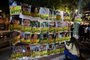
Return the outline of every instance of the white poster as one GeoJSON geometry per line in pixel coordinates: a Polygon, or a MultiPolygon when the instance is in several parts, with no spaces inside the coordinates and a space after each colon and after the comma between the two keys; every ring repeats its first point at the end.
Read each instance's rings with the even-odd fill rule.
{"type": "Polygon", "coordinates": [[[47,8],[40,7],[39,14],[44,15],[49,15],[49,9],[47,8]]]}

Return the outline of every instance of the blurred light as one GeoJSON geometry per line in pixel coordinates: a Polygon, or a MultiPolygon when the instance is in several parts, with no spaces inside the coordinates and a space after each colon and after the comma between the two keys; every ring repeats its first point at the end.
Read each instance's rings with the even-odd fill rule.
{"type": "Polygon", "coordinates": [[[1,10],[0,10],[1,13],[3,11],[1,10]]]}
{"type": "Polygon", "coordinates": [[[76,8],[75,12],[77,13],[78,11],[76,8]]]}
{"type": "Polygon", "coordinates": [[[88,15],[87,13],[86,15],[88,15]]]}

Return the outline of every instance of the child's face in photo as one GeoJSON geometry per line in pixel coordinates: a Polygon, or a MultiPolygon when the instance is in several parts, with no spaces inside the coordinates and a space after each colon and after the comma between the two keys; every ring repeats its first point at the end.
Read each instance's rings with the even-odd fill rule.
{"type": "Polygon", "coordinates": [[[23,25],[26,26],[30,26],[30,20],[27,20],[27,19],[23,21],[23,25]]]}
{"type": "Polygon", "coordinates": [[[52,40],[52,36],[50,34],[48,39],[51,40],[52,40]]]}
{"type": "Polygon", "coordinates": [[[38,35],[36,34],[34,34],[33,38],[36,39],[38,38],[38,35]]]}
{"type": "Polygon", "coordinates": [[[34,12],[37,13],[38,13],[38,8],[35,8],[34,12]]]}
{"type": "Polygon", "coordinates": [[[55,27],[55,22],[50,22],[51,26],[51,27],[55,27]]]}
{"type": "Polygon", "coordinates": [[[13,21],[15,25],[19,25],[20,21],[19,23],[19,20],[15,20],[13,21]]]}

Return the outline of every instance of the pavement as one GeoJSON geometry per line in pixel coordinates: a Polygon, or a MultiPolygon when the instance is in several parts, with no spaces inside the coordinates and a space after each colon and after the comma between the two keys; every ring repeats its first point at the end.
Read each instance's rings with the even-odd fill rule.
{"type": "Polygon", "coordinates": [[[60,55],[62,56],[59,56],[55,58],[51,59],[52,60],[64,60],[65,56],[64,55],[60,55]]]}
{"type": "Polygon", "coordinates": [[[8,50],[0,51],[0,60],[8,60],[9,59],[11,54],[11,50],[10,49],[6,49],[8,50]]]}

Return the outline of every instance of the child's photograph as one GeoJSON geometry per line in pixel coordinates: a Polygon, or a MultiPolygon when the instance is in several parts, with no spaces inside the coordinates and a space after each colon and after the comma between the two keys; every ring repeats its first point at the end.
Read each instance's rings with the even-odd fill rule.
{"type": "Polygon", "coordinates": [[[11,24],[17,25],[21,25],[22,20],[23,19],[19,18],[19,15],[14,15],[10,18],[12,18],[10,21],[11,24]]]}
{"type": "Polygon", "coordinates": [[[55,45],[53,44],[49,44],[49,50],[53,50],[55,47],[55,45]]]}
{"type": "Polygon", "coordinates": [[[53,34],[49,34],[48,39],[49,40],[53,40],[54,39],[54,35],[53,34]]]}
{"type": "Polygon", "coordinates": [[[39,42],[39,34],[32,34],[31,37],[31,43],[34,44],[38,44],[39,42]]]}
{"type": "Polygon", "coordinates": [[[26,27],[30,26],[30,20],[28,19],[23,19],[22,25],[24,26],[28,26],[26,27]]]}
{"type": "Polygon", "coordinates": [[[61,22],[57,22],[56,26],[57,24],[57,27],[61,27],[61,22]]]}
{"type": "Polygon", "coordinates": [[[41,25],[41,27],[49,27],[49,26],[48,22],[42,22],[41,25]]]}
{"type": "Polygon", "coordinates": [[[56,22],[49,22],[49,27],[56,27],[56,22]]]}
{"type": "Polygon", "coordinates": [[[30,32],[25,32],[24,35],[24,39],[27,40],[31,38],[30,36],[30,32]]]}
{"type": "Polygon", "coordinates": [[[31,26],[34,27],[40,27],[40,22],[36,21],[31,21],[31,26]]]}
{"type": "Polygon", "coordinates": [[[40,51],[44,51],[48,49],[47,45],[45,44],[41,44],[40,47],[40,51]]]}
{"type": "Polygon", "coordinates": [[[30,50],[33,51],[39,51],[39,45],[30,45],[30,50]]]}

